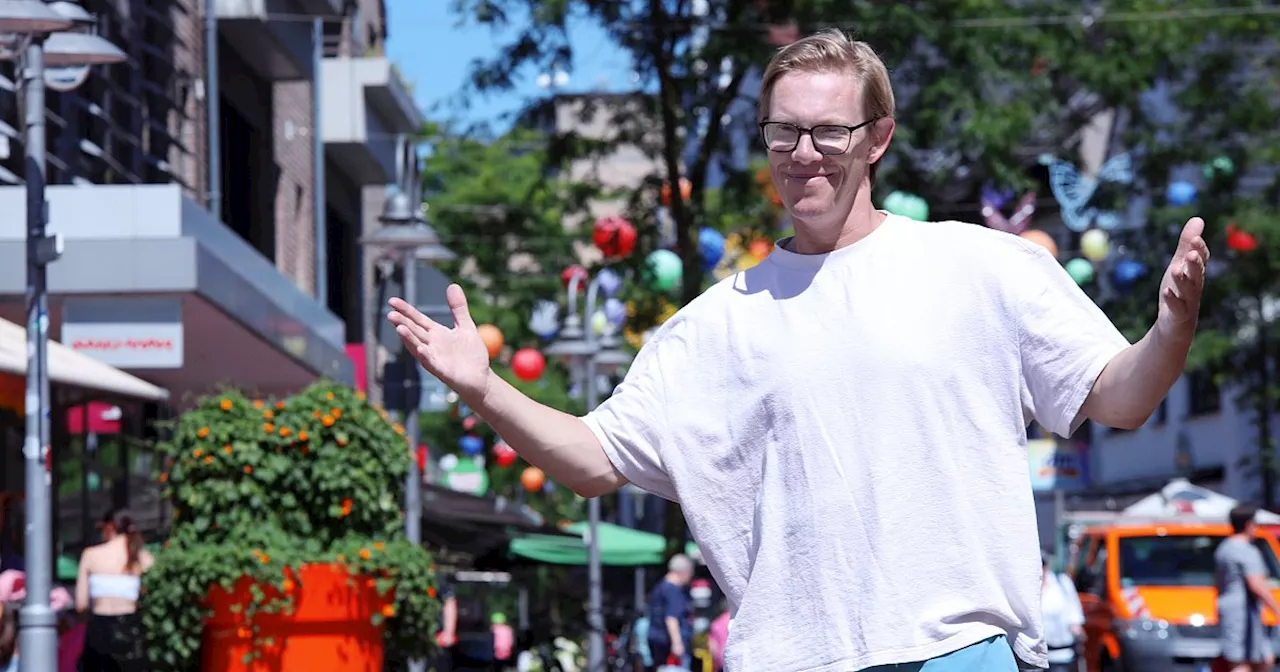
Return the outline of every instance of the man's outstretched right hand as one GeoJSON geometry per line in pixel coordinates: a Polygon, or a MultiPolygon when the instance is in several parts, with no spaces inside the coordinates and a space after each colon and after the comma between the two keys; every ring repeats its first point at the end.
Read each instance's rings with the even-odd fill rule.
{"type": "Polygon", "coordinates": [[[453,328],[444,327],[401,299],[393,297],[389,302],[392,309],[388,317],[405,345],[423,367],[473,405],[486,396],[489,381],[490,365],[487,349],[470,315],[465,294],[459,285],[451,283],[446,292],[447,302],[452,312],[455,324],[453,328]]]}

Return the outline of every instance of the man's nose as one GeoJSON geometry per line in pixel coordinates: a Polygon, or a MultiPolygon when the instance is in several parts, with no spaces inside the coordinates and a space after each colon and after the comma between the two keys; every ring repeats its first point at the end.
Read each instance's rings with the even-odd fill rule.
{"type": "Polygon", "coordinates": [[[823,156],[816,148],[813,142],[812,136],[807,133],[803,133],[800,137],[795,148],[792,152],[792,159],[799,163],[813,163],[821,161],[823,156]]]}

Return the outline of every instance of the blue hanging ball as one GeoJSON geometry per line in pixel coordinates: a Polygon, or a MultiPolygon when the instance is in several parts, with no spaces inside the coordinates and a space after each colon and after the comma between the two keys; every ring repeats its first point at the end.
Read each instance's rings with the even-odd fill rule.
{"type": "Polygon", "coordinates": [[[1147,270],[1146,266],[1142,263],[1138,261],[1130,259],[1123,259],[1116,263],[1112,270],[1112,282],[1119,289],[1128,289],[1138,280],[1146,274],[1147,270]]]}
{"type": "Polygon", "coordinates": [[[719,231],[709,228],[702,228],[699,233],[698,243],[699,251],[703,261],[703,268],[708,271],[715,268],[723,257],[726,243],[725,237],[719,231]]]}
{"type": "Polygon", "coordinates": [[[485,447],[483,438],[472,435],[464,435],[459,441],[459,447],[464,454],[471,456],[477,455],[483,452],[485,447]]]}
{"type": "Polygon", "coordinates": [[[1189,205],[1195,202],[1197,195],[1197,190],[1195,186],[1189,182],[1183,181],[1176,181],[1169,184],[1167,188],[1166,198],[1170,205],[1177,207],[1181,207],[1189,205]]]}

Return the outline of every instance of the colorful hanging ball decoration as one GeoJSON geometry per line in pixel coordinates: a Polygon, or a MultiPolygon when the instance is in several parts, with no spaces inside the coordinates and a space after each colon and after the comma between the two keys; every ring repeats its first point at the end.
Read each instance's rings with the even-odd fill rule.
{"type": "Polygon", "coordinates": [[[620,290],[622,285],[622,280],[619,274],[611,268],[605,268],[597,271],[596,281],[599,291],[606,297],[615,297],[620,290]]]}
{"type": "Polygon", "coordinates": [[[1147,267],[1141,262],[1131,259],[1123,259],[1116,263],[1112,270],[1112,283],[1119,289],[1123,290],[1131,288],[1135,282],[1147,273],[1147,267]]]}
{"type": "Polygon", "coordinates": [[[1087,259],[1077,257],[1068,261],[1065,266],[1065,270],[1078,285],[1085,285],[1093,281],[1095,274],[1095,268],[1093,263],[1087,259]]]}
{"type": "Polygon", "coordinates": [[[1109,256],[1111,249],[1108,233],[1100,229],[1090,229],[1081,236],[1080,243],[1083,256],[1088,260],[1095,263],[1103,261],[1109,256]]]}
{"type": "Polygon", "coordinates": [[[546,482],[545,474],[540,468],[529,466],[521,473],[521,484],[528,493],[537,492],[542,489],[546,482]]]}
{"type": "Polygon", "coordinates": [[[597,335],[603,335],[611,330],[611,324],[602,308],[593,313],[590,320],[590,325],[593,331],[597,335]]]}
{"type": "Polygon", "coordinates": [[[623,217],[614,215],[601,218],[594,223],[592,238],[593,242],[606,258],[623,258],[629,256],[634,250],[637,239],[637,232],[634,226],[623,217]]]}
{"type": "Polygon", "coordinates": [[[709,271],[713,269],[719,264],[725,253],[726,240],[723,234],[715,229],[707,228],[702,228],[699,233],[698,240],[698,246],[704,270],[709,271]]]}
{"type": "MultiPolygon", "coordinates": [[[[682,202],[688,202],[692,195],[692,184],[688,179],[683,177],[679,179],[680,194],[682,202]]],[[[661,202],[664,207],[669,207],[672,199],[672,194],[670,182],[668,181],[663,184],[661,192],[661,202]]]]}
{"type": "Polygon", "coordinates": [[[585,288],[590,275],[585,267],[577,264],[573,264],[565,268],[561,274],[561,281],[567,289],[574,277],[579,278],[580,288],[585,288]]]}
{"type": "Polygon", "coordinates": [[[1035,229],[1029,229],[1018,235],[1021,237],[1043,247],[1055,258],[1058,256],[1058,248],[1056,243],[1052,237],[1047,233],[1041,230],[1035,229]]]}
{"type": "Polygon", "coordinates": [[[1204,165],[1203,172],[1205,179],[1211,181],[1218,179],[1229,177],[1234,174],[1235,168],[1233,160],[1229,156],[1221,155],[1204,165]]]}
{"type": "Polygon", "coordinates": [[[491,450],[494,458],[495,464],[500,467],[510,467],[518,460],[518,453],[503,441],[496,442],[491,450]]]}
{"type": "Polygon", "coordinates": [[[504,342],[504,337],[500,329],[494,325],[490,324],[483,324],[476,328],[491,359],[497,358],[503,348],[504,342]]]}
{"type": "Polygon", "coordinates": [[[1166,191],[1166,199],[1170,205],[1177,207],[1181,207],[1190,205],[1194,203],[1197,197],[1197,190],[1195,186],[1189,182],[1183,181],[1176,181],[1169,184],[1166,191]]]}
{"type": "Polygon", "coordinates": [[[604,304],[603,311],[609,323],[616,327],[621,327],[626,321],[628,312],[625,304],[620,300],[615,297],[610,297],[604,304]]]}
{"type": "Polygon", "coordinates": [[[479,416],[473,414],[468,416],[463,419],[462,425],[464,432],[471,432],[480,424],[479,416]]]}
{"type": "Polygon", "coordinates": [[[894,191],[885,198],[883,208],[889,213],[909,218],[918,221],[927,221],[929,209],[927,204],[923,198],[907,192],[899,191],[894,191]]]}
{"type": "Polygon", "coordinates": [[[556,302],[540,298],[535,304],[528,322],[528,326],[533,333],[545,340],[549,340],[557,334],[560,327],[559,313],[560,309],[556,302]]]}
{"type": "Polygon", "coordinates": [[[665,292],[673,289],[681,283],[683,270],[682,261],[676,253],[669,250],[655,250],[647,257],[645,267],[645,279],[652,289],[665,292]]]}
{"type": "Polygon", "coordinates": [[[773,249],[773,245],[765,240],[754,240],[748,247],[749,255],[757,261],[762,261],[769,256],[773,249]]]}
{"type": "Polygon", "coordinates": [[[474,456],[483,452],[484,448],[484,439],[478,436],[467,434],[461,437],[459,441],[459,447],[462,452],[469,456],[474,456]]]}
{"type": "Polygon", "coordinates": [[[1256,250],[1259,244],[1255,236],[1247,232],[1242,230],[1233,222],[1226,225],[1226,245],[1230,250],[1241,253],[1247,253],[1256,250]]]}
{"type": "Polygon", "coordinates": [[[514,353],[511,360],[511,368],[516,377],[525,382],[531,382],[540,378],[544,371],[546,364],[544,356],[538,351],[532,348],[523,348],[514,353]]]}

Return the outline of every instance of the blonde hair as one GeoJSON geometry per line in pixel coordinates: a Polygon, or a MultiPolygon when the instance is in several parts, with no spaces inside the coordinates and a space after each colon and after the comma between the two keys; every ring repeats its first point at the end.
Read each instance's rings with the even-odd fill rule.
{"type": "MultiPolygon", "coordinates": [[[[845,73],[853,75],[861,88],[862,110],[866,120],[893,117],[895,110],[895,99],[887,67],[869,44],[854,39],[838,29],[827,29],[799,40],[780,49],[770,62],[763,75],[757,121],[764,122],[770,109],[773,90],[781,76],[794,72],[817,73],[845,73]]],[[[874,182],[876,165],[869,167],[874,182]]]]}

